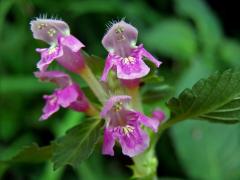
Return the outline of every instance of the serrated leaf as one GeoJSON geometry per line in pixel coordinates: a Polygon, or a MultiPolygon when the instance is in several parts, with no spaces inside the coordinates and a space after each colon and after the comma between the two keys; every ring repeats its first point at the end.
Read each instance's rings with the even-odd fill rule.
{"type": "Polygon", "coordinates": [[[166,56],[169,56],[178,60],[178,59],[183,60],[188,60],[192,58],[195,54],[197,49],[197,44],[194,31],[190,24],[184,21],[179,20],[175,19],[170,19],[162,21],[154,26],[147,32],[145,34],[143,37],[143,41],[146,45],[146,47],[148,47],[153,50],[155,50],[162,54],[166,56]]]}
{"type": "Polygon", "coordinates": [[[0,163],[8,164],[25,163],[40,163],[45,161],[51,158],[52,152],[52,147],[51,145],[47,146],[40,147],[36,144],[35,143],[29,146],[24,147],[17,155],[12,158],[8,160],[1,160],[0,163]]]}
{"type": "Polygon", "coordinates": [[[228,123],[234,123],[240,121],[240,72],[235,72],[232,70],[228,70],[222,73],[216,73],[207,79],[203,79],[199,81],[194,85],[192,89],[186,89],[180,94],[178,98],[173,98],[169,101],[168,106],[170,107],[172,114],[171,119],[182,120],[192,118],[199,118],[212,121],[216,121],[228,123]]]}
{"type": "Polygon", "coordinates": [[[75,167],[80,164],[83,160],[87,159],[92,153],[94,149],[95,145],[99,139],[102,121],[94,119],[90,120],[87,120],[67,131],[66,135],[61,138],[55,142],[53,156],[54,169],[57,169],[66,165],[71,165],[75,167]]]}

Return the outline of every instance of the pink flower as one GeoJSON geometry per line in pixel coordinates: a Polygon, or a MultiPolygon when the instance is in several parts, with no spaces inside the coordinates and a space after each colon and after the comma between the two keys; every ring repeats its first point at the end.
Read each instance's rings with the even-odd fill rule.
{"type": "Polygon", "coordinates": [[[54,91],[53,94],[49,95],[44,95],[43,97],[46,101],[46,103],[43,109],[43,113],[41,117],[40,116],[40,120],[45,120],[49,118],[49,117],[60,109],[60,107],[66,108],[70,108],[76,111],[82,112],[86,112],[87,111],[89,107],[89,103],[83,92],[82,92],[80,88],[77,84],[73,83],[69,76],[67,74],[57,71],[49,71],[45,72],[35,72],[35,76],[42,80],[43,81],[47,81],[52,82],[58,85],[60,87],[54,91]]]}
{"type": "Polygon", "coordinates": [[[161,62],[154,58],[148,51],[144,49],[143,44],[136,46],[137,37],[138,33],[137,29],[122,20],[120,22],[113,24],[106,34],[103,38],[102,42],[103,46],[107,49],[109,53],[105,63],[105,66],[101,80],[106,82],[107,76],[110,70],[113,69],[117,72],[117,78],[124,79],[128,80],[141,78],[149,73],[150,69],[143,61],[143,57],[145,57],[154,63],[158,67],[160,66],[161,62]]]}
{"type": "Polygon", "coordinates": [[[78,39],[71,35],[69,27],[65,22],[60,20],[44,19],[37,18],[36,20],[31,21],[31,29],[33,33],[33,37],[40,40],[44,41],[50,45],[50,47],[41,49],[39,47],[35,50],[41,54],[41,60],[37,63],[37,67],[38,67],[40,71],[45,71],[49,65],[56,59],[57,62],[65,68],[72,72],[79,73],[84,67],[84,60],[83,56],[80,51],[84,46],[78,39]]]}
{"type": "Polygon", "coordinates": [[[165,114],[160,108],[156,108],[152,113],[152,119],[153,119],[159,123],[163,122],[166,118],[165,114]]]}
{"type": "Polygon", "coordinates": [[[109,99],[105,104],[103,108],[101,113],[101,117],[106,119],[106,126],[104,132],[104,139],[103,146],[102,150],[103,154],[112,155],[113,157],[114,153],[113,148],[116,140],[121,144],[123,154],[127,155],[131,157],[135,156],[143,152],[149,145],[149,138],[146,132],[141,129],[141,124],[151,128],[156,132],[157,124],[152,119],[139,112],[132,110],[127,106],[132,97],[128,96],[120,95],[122,96],[114,96],[109,99]]]}

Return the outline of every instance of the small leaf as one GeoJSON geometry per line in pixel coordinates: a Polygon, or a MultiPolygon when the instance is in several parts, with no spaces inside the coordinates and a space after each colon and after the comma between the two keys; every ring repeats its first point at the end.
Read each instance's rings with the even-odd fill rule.
{"type": "Polygon", "coordinates": [[[199,81],[194,85],[192,89],[186,89],[180,94],[178,98],[172,98],[168,104],[172,112],[172,116],[171,119],[182,120],[192,118],[199,118],[207,120],[223,122],[228,123],[234,123],[240,121],[240,72],[235,72],[232,70],[228,70],[220,74],[221,73],[216,73],[207,79],[203,79],[199,81]]]}
{"type": "Polygon", "coordinates": [[[47,146],[40,147],[36,144],[35,143],[31,145],[26,147],[22,150],[15,156],[9,160],[1,160],[0,163],[10,164],[21,163],[40,163],[45,161],[51,158],[52,152],[52,147],[51,145],[47,146]]]}
{"type": "Polygon", "coordinates": [[[75,167],[80,164],[83,160],[87,159],[92,153],[97,142],[100,136],[101,125],[103,121],[102,121],[94,119],[92,120],[87,120],[67,131],[66,135],[61,138],[55,142],[53,156],[54,169],[57,169],[65,165],[71,165],[75,167]]]}

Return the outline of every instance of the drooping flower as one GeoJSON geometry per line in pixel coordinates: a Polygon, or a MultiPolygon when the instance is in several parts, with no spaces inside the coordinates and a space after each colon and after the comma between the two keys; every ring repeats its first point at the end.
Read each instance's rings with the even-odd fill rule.
{"type": "Polygon", "coordinates": [[[103,154],[112,155],[113,157],[114,153],[113,148],[116,140],[121,144],[123,154],[127,155],[131,157],[135,156],[143,152],[149,145],[149,138],[146,132],[141,129],[141,124],[151,128],[156,131],[157,127],[157,123],[152,123],[152,119],[137,111],[133,110],[128,107],[128,104],[131,99],[131,96],[120,95],[122,96],[114,96],[109,99],[105,104],[103,108],[101,113],[101,117],[106,119],[106,126],[104,130],[104,139],[103,146],[102,150],[103,154]]]}
{"type": "Polygon", "coordinates": [[[39,71],[41,72],[35,72],[35,76],[42,80],[43,81],[47,81],[55,83],[59,88],[55,89],[55,91],[50,95],[44,95],[43,97],[46,101],[46,103],[43,109],[43,113],[41,117],[40,116],[40,120],[45,120],[49,118],[49,117],[60,109],[60,107],[66,108],[70,108],[76,111],[81,112],[86,112],[90,110],[90,104],[78,85],[72,82],[71,78],[66,74],[58,71],[47,71],[43,72],[39,71]]]}
{"type": "Polygon", "coordinates": [[[136,28],[122,20],[122,21],[116,23],[112,25],[103,38],[102,43],[109,53],[105,63],[105,67],[102,76],[101,80],[106,82],[109,71],[113,68],[117,73],[117,77],[120,79],[127,79],[125,80],[137,79],[143,77],[149,73],[150,69],[143,61],[143,57],[144,57],[153,62],[158,68],[160,65],[162,63],[152,56],[148,51],[144,49],[143,44],[136,46],[138,32],[136,28]]]}
{"type": "Polygon", "coordinates": [[[62,66],[72,72],[79,73],[84,67],[84,60],[83,56],[80,51],[84,45],[76,38],[70,34],[70,30],[68,25],[62,20],[48,19],[37,18],[37,19],[30,22],[32,33],[33,31],[33,37],[40,40],[44,41],[51,46],[48,48],[38,48],[35,50],[41,54],[41,58],[37,65],[40,71],[45,71],[49,65],[55,60],[62,66]]]}

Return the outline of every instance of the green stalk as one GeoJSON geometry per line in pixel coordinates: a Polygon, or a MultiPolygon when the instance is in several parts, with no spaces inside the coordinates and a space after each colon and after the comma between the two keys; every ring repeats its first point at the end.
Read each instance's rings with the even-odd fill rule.
{"type": "Polygon", "coordinates": [[[86,65],[85,66],[82,70],[81,69],[80,75],[85,81],[96,96],[101,103],[104,104],[106,100],[107,96],[107,95],[103,88],[99,82],[94,75],[90,68],[86,65]]]}
{"type": "Polygon", "coordinates": [[[134,164],[131,168],[133,171],[133,178],[134,178],[141,180],[157,180],[157,170],[158,162],[157,158],[155,154],[155,148],[151,146],[146,150],[146,151],[139,155],[133,158],[134,164]]]}
{"type": "Polygon", "coordinates": [[[131,103],[133,107],[137,109],[139,111],[143,112],[142,102],[141,100],[141,96],[139,91],[139,89],[140,91],[139,86],[131,88],[126,87],[127,93],[128,95],[132,97],[131,103]]]}
{"type": "MultiPolygon", "coordinates": [[[[157,174],[156,176],[157,170],[158,161],[155,155],[155,146],[151,146],[141,154],[132,158],[134,163],[134,165],[130,166],[133,171],[133,178],[136,178],[142,180],[153,180],[157,179],[157,174]]],[[[131,104],[132,102],[132,107],[136,108],[139,111],[143,112],[143,110],[139,86],[135,86],[137,87],[126,87],[127,93],[129,95],[132,97],[131,104]]],[[[149,131],[148,131],[148,133],[150,137],[150,140],[153,133],[149,131]]]]}

